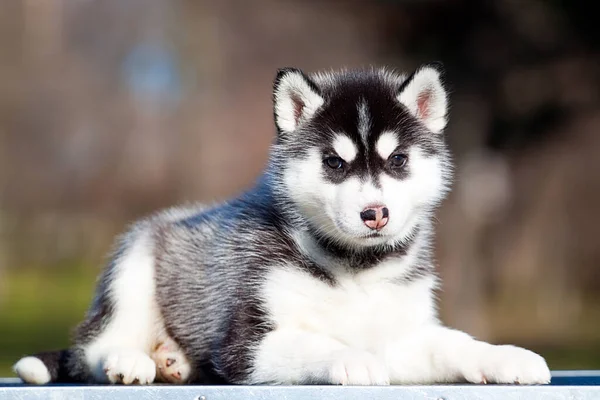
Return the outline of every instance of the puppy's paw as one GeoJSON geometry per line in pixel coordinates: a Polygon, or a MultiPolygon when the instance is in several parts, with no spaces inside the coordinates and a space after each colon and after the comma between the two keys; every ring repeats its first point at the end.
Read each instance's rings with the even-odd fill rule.
{"type": "Polygon", "coordinates": [[[468,381],[474,383],[525,384],[523,385],[542,384],[546,384],[550,382],[551,378],[551,373],[543,357],[533,352],[519,347],[508,345],[497,346],[486,344],[472,354],[464,355],[468,365],[463,370],[464,378],[468,381]]]}
{"type": "Polygon", "coordinates": [[[389,385],[390,381],[388,373],[384,363],[368,352],[359,350],[353,350],[349,349],[338,353],[330,368],[330,379],[332,384],[345,385],[389,385]]]}
{"type": "Polygon", "coordinates": [[[111,383],[134,384],[149,384],[153,382],[155,377],[155,371],[156,367],[154,361],[144,352],[137,350],[119,350],[112,352],[107,356],[103,365],[103,369],[109,382],[111,383]]]}
{"type": "Polygon", "coordinates": [[[175,342],[169,339],[158,345],[154,352],[150,355],[156,364],[156,372],[157,380],[167,383],[181,384],[187,382],[190,377],[191,371],[191,366],[183,352],[175,342]]]}

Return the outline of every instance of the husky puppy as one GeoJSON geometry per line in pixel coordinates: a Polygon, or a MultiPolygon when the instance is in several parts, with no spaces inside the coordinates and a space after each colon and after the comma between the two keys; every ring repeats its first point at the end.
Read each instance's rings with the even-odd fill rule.
{"type": "Polygon", "coordinates": [[[332,384],[355,385],[420,384],[451,382],[539,384],[550,382],[550,372],[543,357],[522,348],[489,344],[442,325],[438,319],[434,292],[438,285],[432,254],[434,212],[449,189],[453,167],[443,133],[447,120],[448,103],[439,65],[429,63],[409,76],[381,69],[306,74],[295,68],[280,69],[274,82],[274,114],[277,131],[266,170],[252,189],[233,200],[214,207],[181,208],[164,211],[134,225],[118,242],[112,258],[99,280],[95,298],[69,349],[22,358],[13,368],[25,382],[41,384],[55,381],[104,383],[203,382],[207,379],[238,384],[332,384]]]}

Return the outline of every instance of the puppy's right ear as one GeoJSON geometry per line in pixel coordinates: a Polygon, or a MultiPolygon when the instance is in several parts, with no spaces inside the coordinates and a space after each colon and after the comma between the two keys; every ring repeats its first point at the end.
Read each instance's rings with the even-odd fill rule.
{"type": "Polygon", "coordinates": [[[283,68],[278,71],[274,84],[273,92],[275,123],[279,134],[285,134],[294,132],[299,126],[310,119],[324,102],[323,98],[317,85],[305,74],[301,70],[293,68],[283,68]]]}

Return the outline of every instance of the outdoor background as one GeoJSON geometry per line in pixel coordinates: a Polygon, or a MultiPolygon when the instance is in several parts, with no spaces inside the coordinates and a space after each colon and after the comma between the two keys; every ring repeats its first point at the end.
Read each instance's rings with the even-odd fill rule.
{"type": "Polygon", "coordinates": [[[278,67],[295,66],[307,70],[384,65],[408,71],[427,61],[439,60],[445,64],[451,97],[451,115],[447,135],[457,162],[457,182],[439,214],[437,253],[444,285],[440,297],[444,322],[487,340],[528,346],[546,355],[552,369],[600,367],[600,30],[596,14],[578,0],[417,1],[399,0],[343,1],[242,0],[234,1],[95,0],[0,0],[0,376],[10,375],[10,365],[23,354],[67,346],[69,330],[81,319],[92,295],[94,282],[113,239],[131,221],[157,209],[182,202],[223,200],[249,187],[264,167],[273,133],[271,83],[278,67]]]}

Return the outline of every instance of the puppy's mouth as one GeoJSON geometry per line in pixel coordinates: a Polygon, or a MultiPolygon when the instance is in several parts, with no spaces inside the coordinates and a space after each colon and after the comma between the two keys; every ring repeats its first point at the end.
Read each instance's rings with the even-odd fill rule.
{"type": "Polygon", "coordinates": [[[367,239],[370,238],[379,238],[384,236],[386,236],[379,232],[370,232],[370,233],[363,235],[359,236],[359,238],[367,239]]]}
{"type": "Polygon", "coordinates": [[[391,237],[386,227],[380,230],[371,230],[367,231],[360,228],[358,232],[354,230],[346,228],[343,223],[334,219],[334,224],[344,241],[350,243],[355,246],[361,247],[362,246],[370,246],[379,244],[383,241],[386,241],[391,237]]]}

